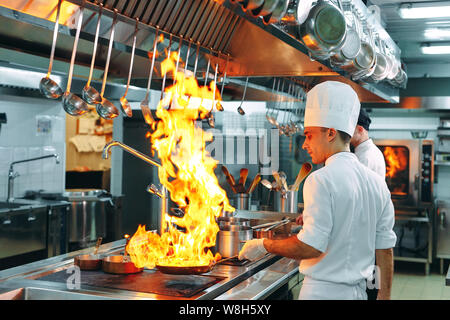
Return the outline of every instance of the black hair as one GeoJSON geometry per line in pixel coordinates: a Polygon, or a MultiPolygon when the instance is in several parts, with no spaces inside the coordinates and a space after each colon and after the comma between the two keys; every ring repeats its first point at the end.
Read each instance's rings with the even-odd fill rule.
{"type": "Polygon", "coordinates": [[[368,113],[362,108],[360,108],[360,111],[357,124],[358,125],[362,126],[364,129],[368,131],[371,123],[371,120],[368,113]]]}

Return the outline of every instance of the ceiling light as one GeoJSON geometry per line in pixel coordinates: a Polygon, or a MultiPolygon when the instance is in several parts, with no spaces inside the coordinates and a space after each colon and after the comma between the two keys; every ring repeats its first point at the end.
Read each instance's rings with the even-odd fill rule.
{"type": "Polygon", "coordinates": [[[421,50],[423,54],[450,54],[450,43],[446,42],[448,43],[433,43],[435,44],[430,43],[422,44],[421,46],[421,50]]]}
{"type": "Polygon", "coordinates": [[[442,2],[410,3],[402,4],[399,8],[399,14],[401,18],[406,19],[414,19],[437,18],[450,17],[450,2],[444,1],[446,2],[440,1],[442,2]]]}
{"type": "Polygon", "coordinates": [[[432,28],[424,30],[424,34],[425,38],[429,39],[438,40],[450,40],[450,29],[448,28],[432,28]]]}

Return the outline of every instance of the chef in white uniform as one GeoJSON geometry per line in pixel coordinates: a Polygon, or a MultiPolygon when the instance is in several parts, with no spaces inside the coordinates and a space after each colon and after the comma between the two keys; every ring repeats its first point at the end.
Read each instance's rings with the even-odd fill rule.
{"type": "Polygon", "coordinates": [[[360,161],[362,163],[374,171],[382,177],[385,178],[386,170],[385,160],[383,155],[379,148],[374,144],[373,140],[369,138],[369,133],[368,133],[371,122],[370,118],[366,111],[361,107],[356,127],[350,143],[354,148],[354,152],[357,157],[360,161]]]}
{"type": "Polygon", "coordinates": [[[300,261],[299,271],[305,275],[299,299],[367,299],[366,288],[366,278],[371,276],[374,265],[375,253],[380,270],[380,277],[378,299],[389,299],[393,273],[393,255],[392,250],[396,241],[396,236],[392,229],[394,225],[393,206],[386,183],[382,178],[362,164],[350,150],[350,140],[356,126],[360,108],[358,97],[351,87],[343,83],[332,81],[327,81],[316,86],[308,92],[305,112],[304,127],[305,140],[303,147],[310,155],[314,164],[325,163],[325,166],[311,173],[305,182],[303,190],[304,201],[303,228],[298,234],[283,240],[263,239],[254,239],[246,242],[239,254],[239,259],[257,260],[268,252],[300,261]]]}
{"type": "MultiPolygon", "coordinates": [[[[360,162],[384,178],[386,173],[386,166],[384,157],[380,149],[374,144],[373,140],[369,138],[369,131],[371,120],[367,112],[361,107],[356,128],[350,142],[351,146],[354,148],[354,152],[360,162]]],[[[376,300],[378,292],[377,288],[371,285],[366,291],[369,300],[376,300]]]]}

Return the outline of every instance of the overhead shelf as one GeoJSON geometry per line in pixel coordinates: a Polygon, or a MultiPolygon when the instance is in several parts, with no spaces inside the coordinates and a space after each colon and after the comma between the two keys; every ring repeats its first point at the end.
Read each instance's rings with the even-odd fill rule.
{"type": "MultiPolygon", "coordinates": [[[[329,80],[341,81],[352,86],[362,102],[381,103],[399,103],[399,90],[383,82],[371,83],[361,81],[355,82],[343,71],[333,67],[326,61],[311,61],[308,51],[299,40],[275,25],[265,25],[260,18],[254,18],[244,12],[239,4],[226,1],[222,3],[212,0],[191,0],[131,1],[119,0],[117,1],[103,1],[105,6],[102,18],[102,33],[99,38],[99,46],[94,74],[94,81],[101,81],[105,61],[111,21],[114,14],[113,9],[118,9],[118,21],[112,55],[108,82],[124,86],[127,77],[131,50],[131,38],[136,22],[135,17],[140,17],[138,38],[133,69],[132,85],[138,88],[146,88],[150,64],[147,52],[152,50],[153,39],[157,28],[164,36],[165,40],[158,48],[161,53],[168,46],[170,35],[173,35],[172,50],[177,50],[182,35],[181,57],[185,57],[190,49],[188,69],[193,70],[196,58],[195,47],[199,45],[197,77],[204,77],[208,60],[214,65],[218,64],[218,75],[219,85],[223,75],[227,71],[224,93],[225,100],[241,100],[246,77],[250,77],[245,100],[272,101],[287,98],[288,93],[272,91],[273,77],[282,77],[306,83],[310,87],[318,83],[329,80]]],[[[11,65],[18,64],[43,69],[42,60],[48,57],[51,45],[53,22],[47,20],[56,4],[56,0],[36,16],[35,12],[20,12],[12,8],[5,8],[0,0],[0,47],[37,57],[19,61],[20,55],[10,57],[11,65]]],[[[87,0],[84,20],[78,48],[74,78],[87,79],[88,75],[96,22],[97,2],[87,0]]],[[[67,26],[61,25],[55,54],[55,72],[67,72],[73,43],[74,31],[69,21],[67,26]]],[[[160,63],[164,57],[159,57],[156,62],[156,70],[151,88],[158,89],[161,85],[160,63]]],[[[68,0],[73,4],[80,5],[83,0],[68,0]]]]}

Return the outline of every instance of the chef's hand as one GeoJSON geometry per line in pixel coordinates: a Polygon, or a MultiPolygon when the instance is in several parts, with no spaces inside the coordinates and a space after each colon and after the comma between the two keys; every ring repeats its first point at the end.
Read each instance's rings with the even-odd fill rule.
{"type": "Polygon", "coordinates": [[[263,257],[267,252],[263,244],[264,239],[252,239],[254,240],[249,240],[245,243],[238,256],[239,260],[247,259],[251,261],[256,260],[257,260],[263,257]]]}
{"type": "Polygon", "coordinates": [[[300,214],[296,219],[296,223],[299,225],[303,226],[303,214],[300,214]]]}

